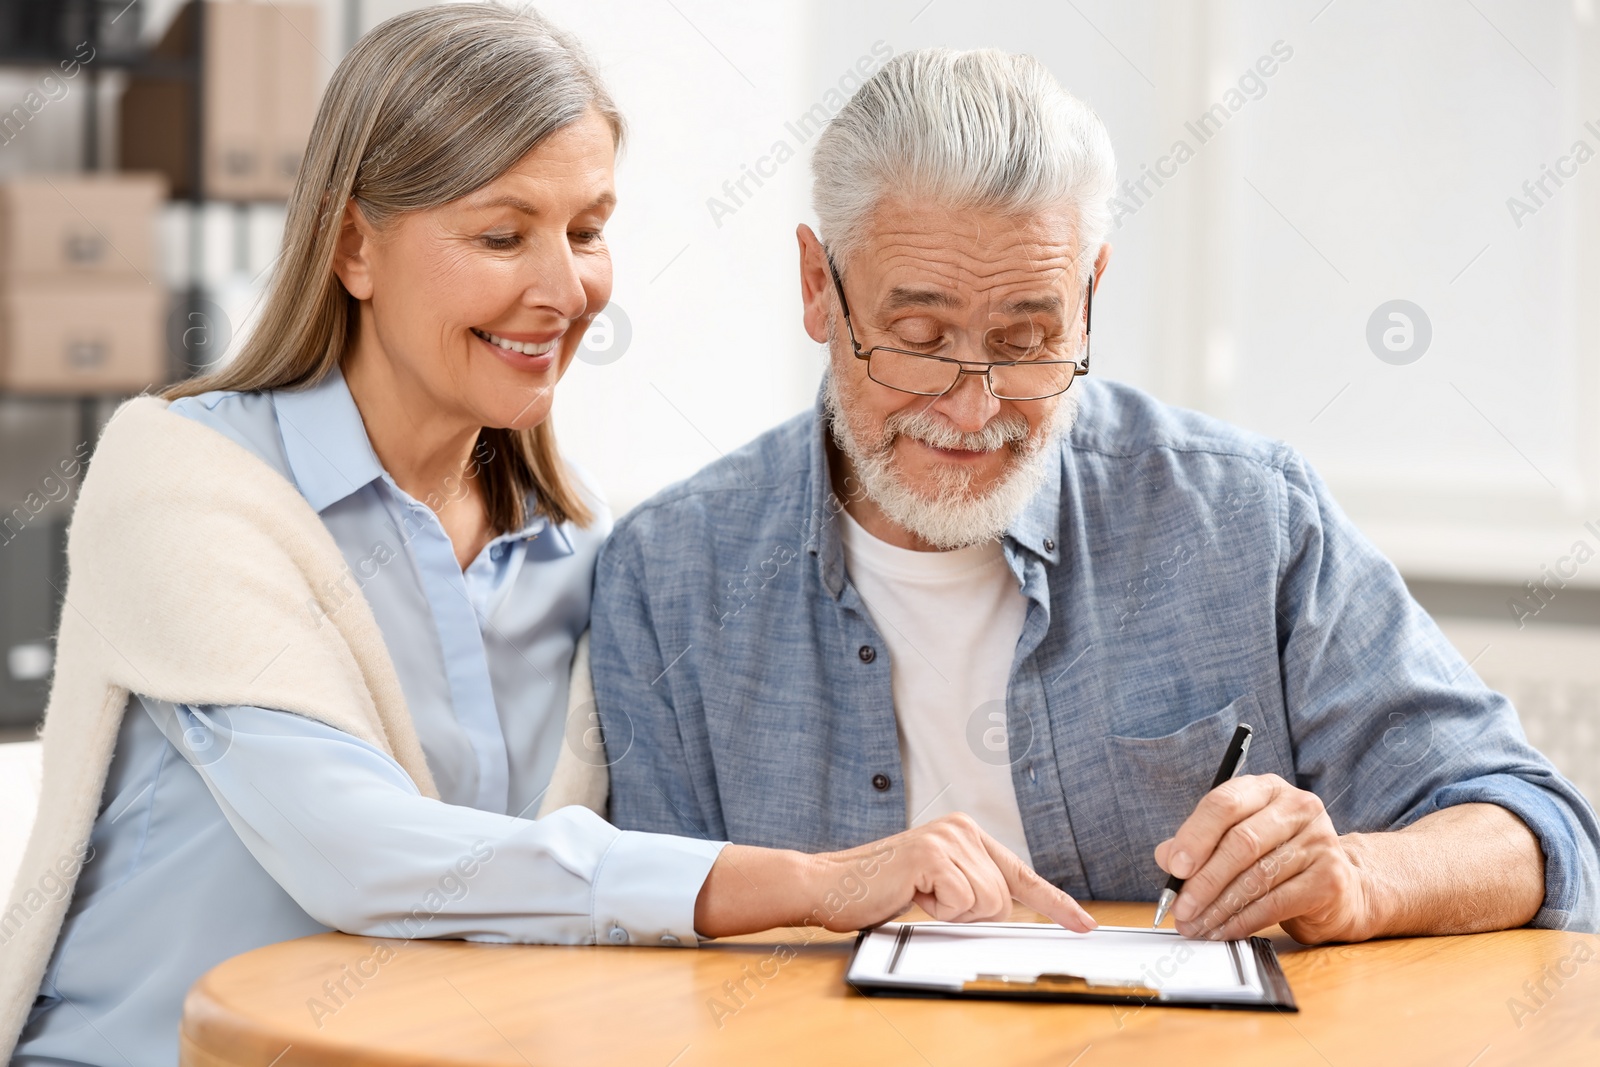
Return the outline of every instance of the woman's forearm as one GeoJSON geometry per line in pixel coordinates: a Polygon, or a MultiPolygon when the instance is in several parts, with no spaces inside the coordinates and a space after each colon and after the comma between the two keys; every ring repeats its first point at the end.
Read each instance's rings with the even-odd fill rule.
{"type": "Polygon", "coordinates": [[[365,742],[298,715],[260,708],[184,709],[159,706],[170,736],[204,738],[206,745],[182,747],[243,843],[271,877],[317,922],[346,932],[376,937],[485,939],[535,943],[694,944],[693,901],[720,846],[715,842],[619,831],[585,808],[567,808],[535,821],[421,797],[397,763],[365,742]]]}

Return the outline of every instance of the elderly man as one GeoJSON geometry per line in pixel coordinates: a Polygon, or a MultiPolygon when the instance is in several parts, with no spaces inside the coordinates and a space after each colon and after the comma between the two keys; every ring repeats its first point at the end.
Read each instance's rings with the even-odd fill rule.
{"type": "MultiPolygon", "coordinates": [[[[1115,167],[1100,121],[1028,57],[938,50],[902,54],[873,76],[833,120],[816,146],[814,200],[822,234],[798,227],[805,329],[832,354],[817,407],[649,501],[619,524],[599,563],[593,628],[596,698],[612,763],[611,817],[624,827],[815,851],[858,844],[958,810],[1074,896],[1154,900],[1169,873],[1188,880],[1172,912],[1182,933],[1235,938],[1277,922],[1302,942],[1536,926],[1595,928],[1598,824],[1589,803],[1525,739],[1510,703],[1481,684],[1293,448],[1158,402],[1131,388],[1089,378],[1091,301],[1111,254],[1104,240],[1115,167]],[[1255,727],[1245,775],[1208,790],[1223,749],[1238,723],[1255,727]]],[[[749,361],[716,372],[761,375],[749,361]]]]}

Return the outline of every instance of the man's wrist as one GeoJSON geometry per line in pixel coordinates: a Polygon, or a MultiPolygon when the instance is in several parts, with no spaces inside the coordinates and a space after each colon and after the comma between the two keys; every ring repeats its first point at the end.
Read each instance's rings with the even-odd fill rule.
{"type": "Polygon", "coordinates": [[[1350,901],[1351,921],[1350,941],[1363,941],[1387,935],[1393,928],[1401,903],[1397,898],[1391,881],[1383,876],[1379,847],[1371,834],[1349,833],[1339,836],[1339,843],[1354,872],[1351,890],[1354,899],[1350,901]]]}

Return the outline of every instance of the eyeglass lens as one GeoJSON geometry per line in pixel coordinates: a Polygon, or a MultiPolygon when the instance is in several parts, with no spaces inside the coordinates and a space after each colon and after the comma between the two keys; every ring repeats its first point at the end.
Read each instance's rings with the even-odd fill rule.
{"type": "MultiPolygon", "coordinates": [[[[958,362],[895,349],[875,348],[869,352],[869,376],[878,383],[892,388],[924,395],[941,395],[956,386],[962,368],[958,362]]],[[[1003,364],[990,367],[988,373],[991,388],[996,398],[1014,400],[1040,399],[1058,394],[1069,388],[1078,365],[1067,361],[1040,361],[1031,363],[1003,364]]]]}

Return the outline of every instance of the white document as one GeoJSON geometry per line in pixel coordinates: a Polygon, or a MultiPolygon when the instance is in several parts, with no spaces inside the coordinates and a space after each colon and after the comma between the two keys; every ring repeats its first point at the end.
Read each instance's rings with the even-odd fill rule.
{"type": "Polygon", "coordinates": [[[1032,983],[1042,975],[1080,978],[1090,987],[1105,987],[1108,994],[1130,986],[1156,991],[1159,999],[1196,1002],[1259,1001],[1267,999],[1250,942],[1186,940],[1174,930],[1101,926],[1085,935],[1043,923],[886,923],[863,937],[847,974],[847,982],[883,989],[962,991],[969,982],[1000,980],[1017,984],[1032,983]]]}

